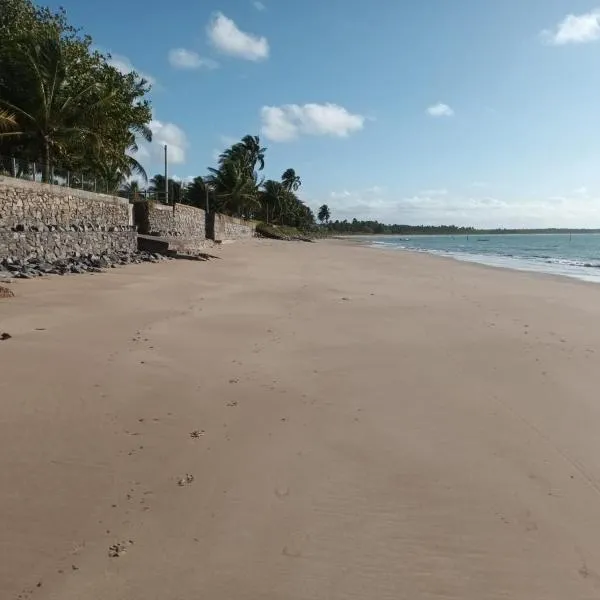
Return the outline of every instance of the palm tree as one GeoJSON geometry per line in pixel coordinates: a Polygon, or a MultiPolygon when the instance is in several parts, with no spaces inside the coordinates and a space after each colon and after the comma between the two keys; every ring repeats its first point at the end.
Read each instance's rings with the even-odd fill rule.
{"type": "Polygon", "coordinates": [[[208,211],[214,211],[215,207],[214,196],[213,191],[207,180],[207,177],[198,176],[193,179],[190,184],[186,186],[183,202],[189,205],[208,211]],[[209,205],[207,208],[207,195],[209,205]]]}
{"type": "MultiPolygon", "coordinates": [[[[127,146],[124,152],[118,150],[112,153],[110,158],[105,151],[100,153],[98,160],[101,169],[105,171],[112,169],[116,173],[120,173],[123,179],[129,178],[135,175],[141,178],[145,184],[148,182],[147,174],[143,166],[134,158],[133,154],[137,153],[139,148],[134,134],[130,132],[127,134],[128,140],[127,146]]],[[[152,134],[149,129],[141,132],[141,134],[146,141],[152,141],[152,134]]]]}
{"type": "Polygon", "coordinates": [[[330,218],[330,212],[329,207],[325,204],[320,207],[317,218],[321,223],[325,222],[329,222],[330,218]]]}
{"type": "MultiPolygon", "coordinates": [[[[167,203],[167,199],[165,196],[165,177],[161,174],[155,174],[150,180],[150,185],[149,190],[154,196],[157,199],[164,203],[167,203]]],[[[170,203],[181,202],[183,195],[182,193],[183,189],[182,182],[168,178],[168,200],[170,203]]]]}
{"type": "Polygon", "coordinates": [[[280,221],[283,212],[285,200],[285,194],[286,190],[281,182],[273,180],[266,180],[263,184],[263,190],[261,194],[261,200],[265,211],[266,221],[268,224],[271,220],[275,220],[277,212],[279,213],[279,217],[280,221]]]}
{"type": "Polygon", "coordinates": [[[265,164],[265,157],[266,147],[261,147],[259,136],[247,135],[243,137],[241,142],[244,147],[249,158],[249,161],[252,166],[253,171],[258,163],[258,171],[263,171],[265,164]]]}
{"type": "Polygon", "coordinates": [[[224,151],[219,157],[219,167],[222,167],[226,162],[233,161],[238,163],[243,166],[244,170],[251,174],[255,172],[257,164],[259,171],[264,169],[265,163],[265,157],[266,148],[260,146],[260,140],[258,136],[246,135],[240,141],[224,151]]]}
{"type": "Polygon", "coordinates": [[[258,188],[255,174],[250,175],[243,164],[230,160],[225,162],[218,168],[209,168],[210,174],[205,180],[214,190],[217,203],[226,211],[232,214],[249,217],[259,207],[258,196],[258,188]]]}
{"type": "Polygon", "coordinates": [[[94,126],[102,106],[113,96],[112,92],[102,92],[97,100],[90,101],[93,92],[99,92],[97,83],[93,83],[77,91],[73,91],[67,76],[67,62],[63,52],[63,46],[58,36],[50,36],[18,45],[16,55],[17,60],[22,64],[28,91],[12,103],[0,97],[0,109],[12,112],[17,123],[17,131],[9,133],[19,136],[30,154],[35,158],[41,158],[44,166],[42,179],[47,182],[51,180],[52,169],[55,157],[65,156],[67,148],[71,151],[83,150],[87,144],[99,142],[97,130],[94,126]]]}
{"type": "Polygon", "coordinates": [[[283,184],[285,188],[288,192],[293,191],[297,191],[301,185],[301,180],[299,176],[297,176],[295,170],[292,168],[288,168],[283,174],[281,179],[283,184]]]}
{"type": "Polygon", "coordinates": [[[128,182],[123,184],[120,189],[120,195],[129,199],[134,200],[139,197],[141,192],[140,183],[138,180],[133,179],[128,182]]]}
{"type": "Polygon", "coordinates": [[[124,153],[109,155],[105,155],[97,159],[94,169],[94,173],[100,178],[103,191],[113,192],[119,189],[125,180],[133,176],[139,176],[144,182],[148,181],[146,172],[142,165],[134,158],[128,154],[124,153]]]}

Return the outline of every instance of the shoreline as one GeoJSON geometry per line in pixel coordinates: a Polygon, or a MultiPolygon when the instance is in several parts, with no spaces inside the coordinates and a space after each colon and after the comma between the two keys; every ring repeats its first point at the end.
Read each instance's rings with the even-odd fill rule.
{"type": "Polygon", "coordinates": [[[600,519],[600,408],[598,404],[600,335],[600,288],[577,280],[490,268],[418,253],[374,252],[337,240],[309,244],[253,240],[221,246],[217,262],[174,261],[135,265],[94,276],[42,278],[13,285],[18,297],[0,301],[0,329],[13,337],[0,343],[0,406],[0,547],[6,559],[0,566],[0,597],[54,600],[120,598],[191,597],[199,590],[213,598],[306,598],[342,600],[359,592],[375,600],[404,597],[544,599],[596,597],[600,546],[592,524],[600,519]]]}
{"type": "MultiPolygon", "coordinates": [[[[564,269],[545,267],[525,257],[509,257],[491,254],[490,255],[440,251],[424,249],[401,247],[392,248],[378,245],[372,236],[367,236],[361,241],[357,240],[353,245],[386,252],[408,252],[414,254],[431,256],[451,260],[462,263],[479,265],[488,268],[508,270],[515,272],[523,272],[537,275],[566,278],[596,285],[600,284],[600,267],[578,266],[572,266],[573,269],[578,268],[596,269],[597,275],[581,273],[564,269]],[[374,241],[370,244],[364,243],[366,241],[374,241]]],[[[347,242],[352,240],[338,238],[342,242],[347,242]]],[[[387,236],[396,239],[399,236],[387,236]]]]}

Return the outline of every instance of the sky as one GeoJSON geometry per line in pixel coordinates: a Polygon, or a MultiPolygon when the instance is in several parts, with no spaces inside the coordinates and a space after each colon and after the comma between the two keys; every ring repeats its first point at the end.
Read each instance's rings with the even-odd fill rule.
{"type": "Polygon", "coordinates": [[[152,82],[154,143],[142,147],[138,157],[150,174],[162,171],[162,145],[169,145],[169,173],[183,179],[204,174],[220,151],[247,133],[257,134],[268,148],[265,176],[276,179],[290,166],[302,177],[301,197],[314,208],[328,203],[334,219],[376,219],[387,223],[472,225],[486,227],[600,227],[600,0],[370,0],[177,0],[170,2],[154,0],[61,0],[50,7],[65,6],[70,21],[91,35],[97,47],[112,54],[114,65],[124,71],[134,69],[152,82]]]}

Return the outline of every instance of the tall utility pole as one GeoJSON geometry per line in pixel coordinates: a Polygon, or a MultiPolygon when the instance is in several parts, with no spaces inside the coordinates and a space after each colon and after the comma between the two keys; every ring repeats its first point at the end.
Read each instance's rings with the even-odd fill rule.
{"type": "Polygon", "coordinates": [[[168,148],[166,144],[164,146],[164,163],[165,195],[165,204],[169,204],[169,196],[168,173],[168,148]]]}

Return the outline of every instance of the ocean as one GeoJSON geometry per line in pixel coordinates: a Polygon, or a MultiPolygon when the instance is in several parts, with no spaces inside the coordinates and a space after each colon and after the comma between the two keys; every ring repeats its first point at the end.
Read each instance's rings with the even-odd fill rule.
{"type": "Polygon", "coordinates": [[[515,234],[479,235],[465,236],[424,236],[372,237],[365,241],[373,247],[409,251],[423,252],[491,266],[538,272],[571,277],[600,284],[600,234],[515,234]]]}

